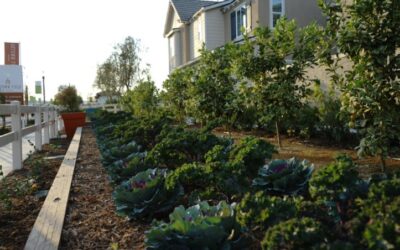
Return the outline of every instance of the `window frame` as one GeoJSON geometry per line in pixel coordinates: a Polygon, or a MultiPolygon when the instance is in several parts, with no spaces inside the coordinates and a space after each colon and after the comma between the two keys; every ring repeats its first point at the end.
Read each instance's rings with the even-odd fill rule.
{"type": "Polygon", "coordinates": [[[281,5],[282,7],[281,12],[274,12],[273,9],[273,4],[274,0],[269,0],[269,12],[270,16],[269,21],[270,21],[270,25],[269,25],[272,30],[274,27],[274,22],[273,24],[274,18],[274,14],[280,14],[280,18],[281,17],[285,15],[285,0],[279,0],[281,1],[281,5]]]}
{"type": "Polygon", "coordinates": [[[235,41],[239,40],[243,38],[243,34],[241,30],[243,27],[246,31],[249,25],[248,22],[248,8],[251,6],[247,3],[243,3],[235,8],[230,14],[230,20],[231,40],[235,41]],[[238,24],[239,24],[238,20],[242,22],[240,28],[239,28],[238,24]],[[238,13],[243,13],[240,15],[240,19],[238,19],[238,13]],[[233,29],[235,32],[235,34],[232,33],[233,29]],[[232,14],[234,14],[234,18],[233,19],[232,14]],[[234,20],[234,23],[232,23],[232,20],[234,20]]]}

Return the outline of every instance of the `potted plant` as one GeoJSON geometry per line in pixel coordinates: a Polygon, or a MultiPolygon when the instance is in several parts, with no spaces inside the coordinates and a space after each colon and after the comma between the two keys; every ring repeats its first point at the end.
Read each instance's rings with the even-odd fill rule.
{"type": "Polygon", "coordinates": [[[59,86],[58,92],[55,97],[54,102],[57,106],[58,104],[61,108],[61,115],[64,122],[65,131],[68,139],[72,139],[73,136],[77,127],[84,126],[86,118],[85,113],[79,109],[79,105],[82,103],[82,99],[77,93],[75,86],[65,85],[59,86]]]}

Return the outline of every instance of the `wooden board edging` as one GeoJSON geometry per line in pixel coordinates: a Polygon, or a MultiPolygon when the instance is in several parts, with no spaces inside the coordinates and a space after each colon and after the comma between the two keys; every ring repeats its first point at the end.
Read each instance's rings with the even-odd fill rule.
{"type": "Polygon", "coordinates": [[[50,189],[41,209],[30,234],[25,246],[24,250],[37,250],[58,249],[61,237],[64,220],[72,181],[80,143],[82,132],[82,127],[77,128],[73,138],[70,144],[67,152],[50,189]]]}

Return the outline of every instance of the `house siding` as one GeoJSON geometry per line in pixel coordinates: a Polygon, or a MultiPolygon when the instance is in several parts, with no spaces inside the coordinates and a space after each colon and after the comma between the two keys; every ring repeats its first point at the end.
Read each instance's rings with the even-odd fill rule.
{"type": "Polygon", "coordinates": [[[320,25],[325,25],[327,19],[323,15],[318,5],[316,0],[301,0],[303,1],[295,0],[285,0],[285,14],[288,19],[295,19],[299,27],[302,27],[307,25],[314,21],[320,25]]]}
{"type": "Polygon", "coordinates": [[[212,50],[219,47],[224,45],[225,43],[225,37],[224,16],[220,9],[219,8],[217,9],[211,10],[205,13],[205,28],[206,26],[205,40],[206,48],[210,50],[212,50]]]}
{"type": "Polygon", "coordinates": [[[203,43],[205,43],[205,15],[206,14],[202,13],[190,24],[190,60],[192,60],[200,56],[200,52],[199,51],[202,47],[203,43]],[[201,37],[199,37],[199,30],[200,28],[200,33],[201,37]]]}

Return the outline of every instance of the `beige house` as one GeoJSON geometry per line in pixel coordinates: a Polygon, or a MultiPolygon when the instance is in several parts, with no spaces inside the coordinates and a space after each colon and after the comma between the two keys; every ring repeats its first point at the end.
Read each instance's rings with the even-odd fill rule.
{"type": "Polygon", "coordinates": [[[289,19],[295,19],[299,26],[304,26],[315,20],[318,24],[324,25],[325,19],[318,6],[316,0],[213,0],[170,0],[164,31],[164,36],[168,39],[169,53],[169,67],[171,72],[174,68],[192,63],[200,54],[199,50],[204,44],[207,49],[211,50],[221,46],[231,41],[238,42],[243,39],[243,31],[251,33],[254,28],[259,25],[273,28],[277,21],[281,16],[285,16],[289,19]]]}

